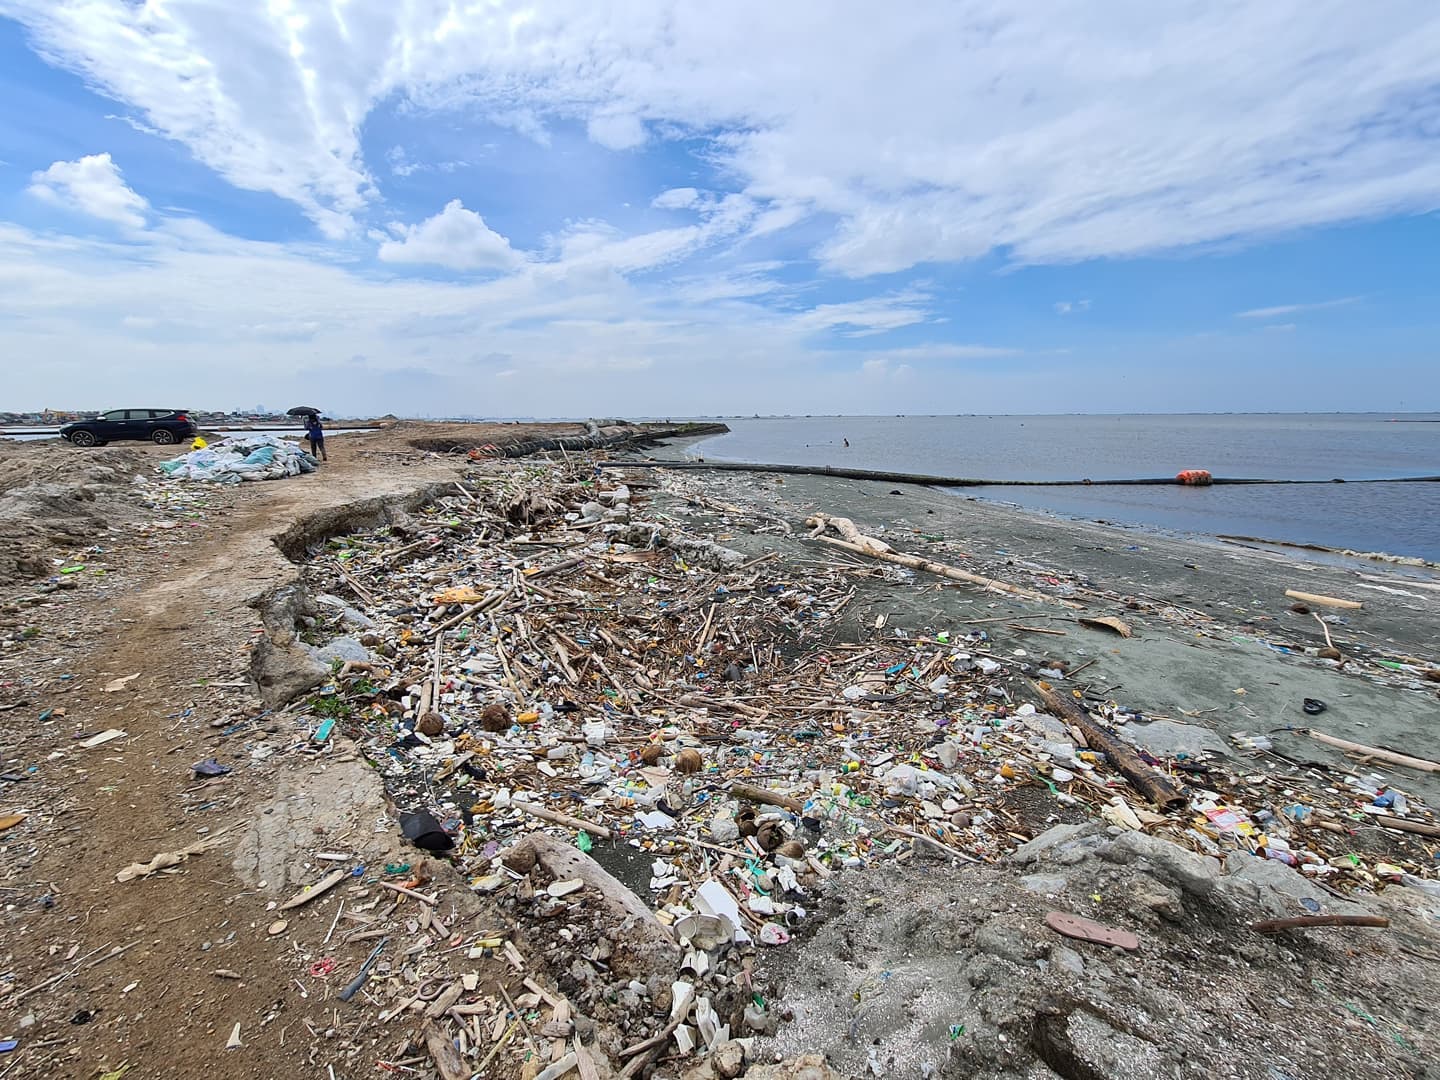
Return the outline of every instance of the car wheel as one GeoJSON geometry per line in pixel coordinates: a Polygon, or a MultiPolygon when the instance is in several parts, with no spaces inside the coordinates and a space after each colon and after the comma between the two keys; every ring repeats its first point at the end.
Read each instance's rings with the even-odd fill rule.
{"type": "Polygon", "coordinates": [[[158,429],[152,435],[153,441],[158,445],[169,445],[176,443],[176,438],[174,434],[168,430],[164,429],[158,429]]]}
{"type": "Polygon", "coordinates": [[[73,445],[81,447],[92,447],[96,445],[97,441],[95,436],[92,432],[81,430],[72,433],[69,440],[73,445]]]}

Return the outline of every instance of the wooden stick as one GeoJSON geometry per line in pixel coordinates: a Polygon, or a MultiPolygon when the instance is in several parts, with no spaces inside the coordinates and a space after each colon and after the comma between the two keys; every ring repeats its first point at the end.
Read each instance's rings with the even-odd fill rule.
{"type": "Polygon", "coordinates": [[[512,800],[512,806],[526,813],[551,823],[586,832],[604,839],[611,839],[612,833],[608,827],[589,821],[547,809],[538,805],[521,800],[512,800]]]}
{"type": "Polygon", "coordinates": [[[336,568],[342,577],[360,599],[370,606],[375,607],[375,601],[373,597],[342,565],[336,562],[336,568]]]}
{"type": "Polygon", "coordinates": [[[1426,772],[1440,772],[1440,763],[1410,756],[1341,739],[1310,728],[1302,730],[1315,740],[1355,754],[1426,772]]]}
{"type": "Polygon", "coordinates": [[[1373,820],[1378,824],[1391,829],[1408,832],[1432,838],[1440,838],[1440,827],[1385,815],[1376,815],[1373,820]]]}
{"type": "Polygon", "coordinates": [[[540,569],[524,578],[527,581],[557,573],[582,565],[586,561],[584,556],[570,558],[540,569]]]}
{"type": "Polygon", "coordinates": [[[1301,928],[1342,926],[1388,928],[1390,924],[1389,918],[1375,916],[1353,915],[1312,915],[1260,921],[1251,924],[1251,929],[1261,933],[1275,933],[1283,930],[1301,928]]]}
{"type": "Polygon", "coordinates": [[[460,612],[441,623],[430,632],[438,635],[496,604],[512,591],[510,585],[489,594],[477,603],[467,606],[460,612]]]}
{"type": "Polygon", "coordinates": [[[349,871],[344,869],[337,869],[332,871],[313,886],[309,886],[279,906],[276,910],[284,911],[299,907],[312,901],[327,892],[349,876],[349,871]]]}
{"type": "Polygon", "coordinates": [[[816,540],[826,544],[855,554],[874,558],[930,573],[950,579],[977,585],[987,590],[1003,593],[1025,599],[1058,604],[1069,609],[1080,609],[1082,605],[1065,599],[979,575],[903,553],[890,551],[881,552],[830,537],[816,536],[816,540]]]}
{"type": "Polygon", "coordinates": [[[1189,800],[1169,778],[1142,761],[1131,746],[1090,718],[1089,714],[1072,700],[1044,684],[1031,681],[1031,685],[1050,711],[1082,732],[1089,747],[1104,753],[1115,767],[1135,789],[1164,811],[1186,806],[1189,800]]]}
{"type": "Polygon", "coordinates": [[[1293,590],[1286,590],[1286,597],[1306,603],[1345,609],[1359,609],[1363,607],[1363,603],[1359,602],[1293,590]]]}
{"type": "Polygon", "coordinates": [[[427,895],[403,886],[388,882],[379,883],[384,887],[433,907],[437,905],[439,901],[438,896],[427,895]]]}

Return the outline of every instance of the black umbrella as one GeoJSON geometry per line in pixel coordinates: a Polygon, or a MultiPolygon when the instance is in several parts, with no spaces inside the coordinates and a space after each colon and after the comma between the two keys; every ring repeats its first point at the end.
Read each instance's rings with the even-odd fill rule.
{"type": "Polygon", "coordinates": [[[286,415],[294,417],[314,415],[319,417],[321,410],[308,406],[297,406],[288,410],[286,415]]]}

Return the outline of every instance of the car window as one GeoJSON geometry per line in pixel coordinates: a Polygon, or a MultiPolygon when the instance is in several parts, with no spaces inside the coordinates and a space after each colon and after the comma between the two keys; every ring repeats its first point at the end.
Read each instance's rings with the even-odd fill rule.
{"type": "Polygon", "coordinates": [[[167,410],[148,410],[148,417],[151,419],[163,419],[171,417],[173,413],[167,410]]]}
{"type": "Polygon", "coordinates": [[[107,421],[123,421],[127,419],[127,410],[113,410],[100,415],[100,419],[107,421]]]}

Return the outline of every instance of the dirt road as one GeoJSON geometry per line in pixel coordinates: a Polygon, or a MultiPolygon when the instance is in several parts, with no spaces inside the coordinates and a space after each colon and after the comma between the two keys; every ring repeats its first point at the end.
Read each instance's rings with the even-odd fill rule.
{"type": "MultiPolygon", "coordinates": [[[[6,983],[4,1037],[19,1039],[18,1048],[0,1056],[0,1076],[94,1077],[129,1064],[129,1077],[268,1076],[325,1075],[324,1032],[335,1024],[317,984],[307,1000],[317,1005],[307,1017],[281,1007],[279,956],[294,948],[288,935],[267,933],[266,901],[255,883],[242,881],[230,862],[240,834],[276,788],[281,769],[242,750],[266,734],[258,703],[244,687],[247,647],[260,625],[250,600],[295,575],[273,538],[292,524],[358,500],[405,493],[454,477],[453,462],[370,436],[331,439],[330,460],[317,474],[285,481],[206,489],[199,519],[145,516],[98,540],[69,588],[38,596],[33,581],[8,588],[10,638],[0,659],[4,770],[24,780],[4,783],[5,808],[29,815],[1,834],[6,983]],[[219,843],[169,872],[118,884],[118,870],[211,837],[219,843]],[[193,780],[189,766],[215,756],[234,768],[218,779],[193,780]],[[112,729],[126,735],[84,750],[76,737],[112,729]],[[237,1022],[242,1049],[225,1050],[237,1022]]],[[[169,455],[143,447],[123,450],[128,465],[169,455]]],[[[82,453],[54,446],[50,454],[82,453]]]]}

